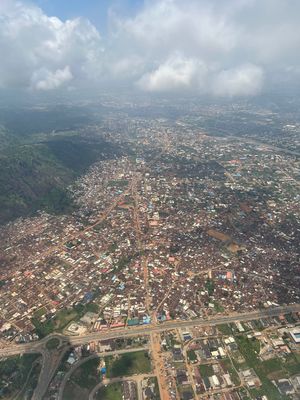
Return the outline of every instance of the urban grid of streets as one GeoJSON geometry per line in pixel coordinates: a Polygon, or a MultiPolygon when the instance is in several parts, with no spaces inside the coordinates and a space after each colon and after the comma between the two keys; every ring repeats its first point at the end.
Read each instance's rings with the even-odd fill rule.
{"type": "MultiPolygon", "coordinates": [[[[0,357],[6,357],[19,354],[34,353],[41,353],[43,358],[43,362],[37,388],[34,393],[33,400],[37,400],[43,398],[60,362],[62,359],[66,350],[71,346],[77,346],[96,341],[115,338],[126,337],[131,337],[137,335],[151,335],[151,344],[150,348],[154,365],[157,370],[155,375],[158,379],[161,399],[169,399],[169,397],[164,380],[164,374],[158,369],[161,365],[159,361],[160,345],[155,337],[157,333],[174,329],[198,326],[208,327],[235,322],[250,321],[256,319],[281,315],[294,312],[300,312],[300,305],[292,305],[290,306],[279,307],[245,314],[238,314],[230,316],[219,317],[208,320],[178,321],[171,322],[160,325],[145,326],[138,328],[130,328],[119,329],[111,332],[91,333],[82,336],[66,337],[62,335],[54,334],[39,341],[21,345],[11,345],[4,348],[0,349],[0,357]],[[61,348],[55,352],[51,352],[47,351],[46,344],[52,338],[59,338],[61,348]],[[157,343],[159,350],[155,347],[157,343]]],[[[105,356],[125,353],[134,350],[134,349],[120,351],[110,352],[105,352],[105,356]]],[[[100,388],[99,384],[92,392],[91,397],[100,388]]],[[[63,392],[64,386],[62,386],[60,392],[60,399],[63,392]]],[[[149,348],[138,348],[137,351],[146,350],[149,348]]],[[[86,362],[87,359],[83,358],[82,363],[86,362]]],[[[67,377],[74,371],[70,369],[70,373],[67,377]]],[[[142,400],[141,395],[138,400],[142,400]]],[[[78,368],[78,363],[75,367],[78,368]]]]}
{"type": "Polygon", "coordinates": [[[153,357],[158,353],[156,333],[165,329],[252,319],[264,316],[300,310],[298,305],[273,308],[274,304],[299,303],[299,288],[293,278],[293,268],[296,272],[296,235],[292,215],[298,211],[297,155],[251,141],[209,137],[181,124],[169,127],[163,122],[131,121],[127,128],[128,135],[118,136],[115,131],[111,139],[117,145],[126,145],[134,150],[135,154],[97,163],[71,188],[79,208],[71,216],[53,217],[45,214],[11,223],[0,232],[1,244],[7,268],[1,271],[2,293],[0,304],[0,317],[7,327],[2,336],[1,357],[39,349],[45,358],[37,393],[47,386],[60,358],[49,360],[42,341],[32,341],[35,325],[59,320],[60,311],[71,307],[78,302],[95,304],[98,310],[92,318],[92,325],[70,320],[63,330],[71,344],[81,344],[89,341],[135,334],[150,334],[153,357]],[[13,345],[6,343],[11,337],[23,344],[13,345]],[[266,306],[264,311],[252,311],[266,306]]]}

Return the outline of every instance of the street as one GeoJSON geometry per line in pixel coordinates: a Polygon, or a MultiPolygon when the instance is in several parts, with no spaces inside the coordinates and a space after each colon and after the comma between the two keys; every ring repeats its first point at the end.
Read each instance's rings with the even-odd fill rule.
{"type": "Polygon", "coordinates": [[[92,341],[96,341],[114,338],[138,335],[149,335],[156,332],[161,332],[169,329],[186,328],[194,326],[212,326],[230,323],[237,321],[247,321],[266,317],[270,317],[293,312],[300,312],[300,304],[294,304],[292,305],[283,306],[245,313],[234,314],[227,316],[219,316],[207,319],[198,318],[198,319],[182,321],[183,320],[174,320],[158,324],[143,325],[136,327],[125,327],[125,328],[99,332],[93,332],[78,336],[65,336],[57,334],[50,335],[39,341],[22,344],[13,344],[1,349],[0,350],[0,357],[5,357],[20,354],[36,352],[41,352],[42,345],[52,337],[57,337],[62,338],[70,345],[79,345],[88,343],[92,341]]]}

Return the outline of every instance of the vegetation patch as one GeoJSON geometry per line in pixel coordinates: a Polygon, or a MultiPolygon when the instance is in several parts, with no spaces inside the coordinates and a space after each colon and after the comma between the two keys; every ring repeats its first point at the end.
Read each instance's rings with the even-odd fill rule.
{"type": "Polygon", "coordinates": [[[38,319],[34,317],[31,321],[35,327],[36,332],[40,338],[42,338],[48,335],[54,331],[55,327],[55,325],[53,319],[48,319],[47,321],[43,322],[42,322],[38,319]]]}
{"type": "Polygon", "coordinates": [[[120,271],[129,265],[129,264],[133,258],[132,254],[127,256],[121,256],[116,265],[116,270],[119,271],[120,271]]]}
{"type": "Polygon", "coordinates": [[[282,361],[277,358],[273,358],[262,362],[262,364],[264,371],[268,374],[281,370],[282,370],[282,361]]]}
{"type": "Polygon", "coordinates": [[[119,188],[123,188],[128,186],[128,180],[112,180],[108,182],[108,185],[111,186],[115,186],[119,188]]]}
{"type": "Polygon", "coordinates": [[[189,360],[193,362],[196,361],[197,361],[197,357],[195,351],[193,350],[188,350],[187,353],[189,360]]]}
{"type": "Polygon", "coordinates": [[[127,353],[117,357],[118,358],[106,357],[105,360],[107,368],[107,377],[117,377],[128,376],[139,373],[142,374],[151,372],[152,368],[151,367],[151,363],[150,358],[148,352],[142,351],[127,353]]]}
{"type": "Polygon", "coordinates": [[[228,336],[232,335],[232,331],[229,325],[227,324],[222,324],[217,326],[218,330],[223,334],[228,336]]]}
{"type": "Polygon", "coordinates": [[[119,383],[115,383],[105,386],[107,387],[101,387],[99,390],[96,394],[95,399],[98,400],[122,400],[122,383],[118,382],[119,383]]]}
{"type": "Polygon", "coordinates": [[[300,354],[298,353],[291,353],[293,354],[289,354],[286,359],[286,364],[285,362],[284,367],[288,372],[291,376],[294,375],[299,374],[300,372],[300,354]]]}
{"type": "Polygon", "coordinates": [[[46,344],[46,346],[48,350],[54,350],[58,348],[60,342],[58,338],[53,338],[49,340],[46,344]]]}
{"type": "Polygon", "coordinates": [[[35,318],[40,318],[47,313],[47,309],[44,307],[41,308],[36,311],[35,310],[34,317],[35,318]]]}
{"type": "Polygon", "coordinates": [[[42,322],[37,318],[33,316],[32,322],[36,329],[37,334],[42,338],[54,332],[62,332],[70,322],[74,320],[77,321],[88,311],[97,313],[99,310],[99,306],[92,302],[85,305],[80,303],[76,304],[73,308],[68,308],[60,310],[55,316],[50,318],[43,322],[42,322]]]}
{"type": "Polygon", "coordinates": [[[88,400],[89,396],[89,391],[86,389],[84,389],[79,386],[70,380],[69,380],[66,385],[63,394],[63,400],[88,400]]]}
{"type": "Polygon", "coordinates": [[[100,374],[98,370],[99,363],[99,359],[98,357],[96,358],[90,359],[86,361],[86,362],[82,364],[76,369],[71,378],[73,382],[74,382],[79,386],[84,389],[86,389],[91,390],[100,380],[100,374]]]}
{"type": "Polygon", "coordinates": [[[201,364],[203,365],[199,365],[199,370],[202,377],[208,377],[213,375],[214,374],[212,365],[210,364],[201,364]]]}
{"type": "Polygon", "coordinates": [[[33,391],[36,385],[40,369],[40,366],[37,362],[40,356],[37,354],[26,354],[22,356],[10,357],[0,362],[0,386],[2,397],[0,398],[9,399],[26,392],[27,391],[33,391]]]}
{"type": "Polygon", "coordinates": [[[214,308],[216,312],[224,312],[224,308],[219,302],[215,301],[213,303],[215,307],[214,308]]]}
{"type": "Polygon", "coordinates": [[[54,214],[59,214],[68,213],[74,210],[75,206],[71,197],[69,193],[65,189],[58,187],[52,189],[46,194],[42,197],[36,202],[36,208],[43,209],[49,213],[54,214]]]}
{"type": "Polygon", "coordinates": [[[267,376],[270,366],[266,365],[260,361],[257,355],[259,351],[259,344],[255,343],[258,342],[256,339],[249,339],[241,335],[236,337],[236,339],[239,349],[246,361],[248,367],[253,368],[260,380],[262,384],[261,388],[259,390],[255,390],[254,394],[258,396],[265,395],[267,396],[269,400],[280,400],[287,399],[286,397],[281,395],[275,386],[267,376]]]}
{"type": "Polygon", "coordinates": [[[205,287],[208,292],[208,295],[211,296],[213,295],[215,288],[215,286],[213,280],[209,279],[208,278],[205,284],[205,287]]]}
{"type": "MultiPolygon", "coordinates": [[[[48,130],[49,121],[44,118],[43,125],[36,131],[39,122],[35,117],[28,118],[29,112],[24,110],[10,118],[12,122],[2,134],[0,126],[0,167],[1,171],[0,184],[0,224],[5,223],[20,216],[28,216],[41,209],[57,214],[71,212],[76,207],[69,192],[66,188],[75,181],[78,176],[86,171],[89,166],[98,160],[111,158],[122,153],[117,145],[109,143],[103,137],[89,137],[85,134],[80,133],[75,127],[71,132],[69,128],[59,132],[54,121],[55,128],[48,130]],[[25,125],[19,123],[27,113],[25,125]],[[24,134],[19,133],[25,130],[24,134]]],[[[125,182],[118,180],[118,188],[125,187],[125,182]]],[[[58,110],[53,114],[57,114],[58,110]]]]}
{"type": "Polygon", "coordinates": [[[229,373],[233,383],[235,384],[233,385],[239,385],[240,383],[240,379],[230,359],[223,359],[221,362],[222,369],[229,373]]]}

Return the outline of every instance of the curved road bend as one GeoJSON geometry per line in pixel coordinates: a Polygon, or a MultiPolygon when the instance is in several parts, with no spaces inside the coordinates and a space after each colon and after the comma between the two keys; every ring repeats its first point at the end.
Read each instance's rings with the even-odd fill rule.
{"type": "Polygon", "coordinates": [[[69,379],[76,369],[78,368],[87,361],[91,359],[113,355],[122,354],[139,351],[147,351],[149,350],[149,346],[145,346],[147,347],[142,347],[126,349],[97,353],[95,353],[87,357],[81,359],[74,363],[70,369],[66,374],[63,379],[60,385],[58,397],[58,400],[63,400],[63,393],[66,385],[69,379]]]}
{"type": "Polygon", "coordinates": [[[58,396],[58,400],[63,400],[63,395],[65,387],[68,381],[75,370],[81,365],[87,361],[91,359],[97,358],[99,356],[96,354],[94,354],[87,357],[81,359],[74,364],[66,374],[63,379],[60,385],[59,390],[58,396]]]}
{"type": "Polygon", "coordinates": [[[54,376],[57,369],[61,361],[69,347],[65,347],[52,352],[48,351],[42,350],[42,354],[43,358],[42,367],[39,377],[37,386],[34,391],[32,398],[32,400],[42,400],[47,391],[49,385],[54,376]]]}

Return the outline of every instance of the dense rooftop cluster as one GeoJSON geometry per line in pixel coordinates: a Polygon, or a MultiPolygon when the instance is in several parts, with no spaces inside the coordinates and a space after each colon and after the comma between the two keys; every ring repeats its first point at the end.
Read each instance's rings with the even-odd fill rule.
{"type": "Polygon", "coordinates": [[[190,319],[235,311],[245,311],[277,304],[299,302],[299,266],[296,261],[299,241],[299,159],[288,152],[276,150],[265,144],[240,140],[233,137],[213,137],[200,130],[193,119],[179,118],[175,122],[164,119],[121,118],[117,114],[94,127],[95,135],[102,135],[111,143],[127,149],[128,154],[96,163],[69,189],[77,206],[71,215],[57,216],[40,213],[35,217],[20,219],[1,228],[0,235],[1,268],[0,275],[0,328],[3,338],[18,338],[25,341],[34,339],[34,331],[40,332],[45,324],[52,329],[68,331],[97,330],[173,319],[190,319]],[[82,317],[91,308],[95,316],[87,323],[82,317]],[[64,310],[69,310],[67,319],[64,310]]]}

